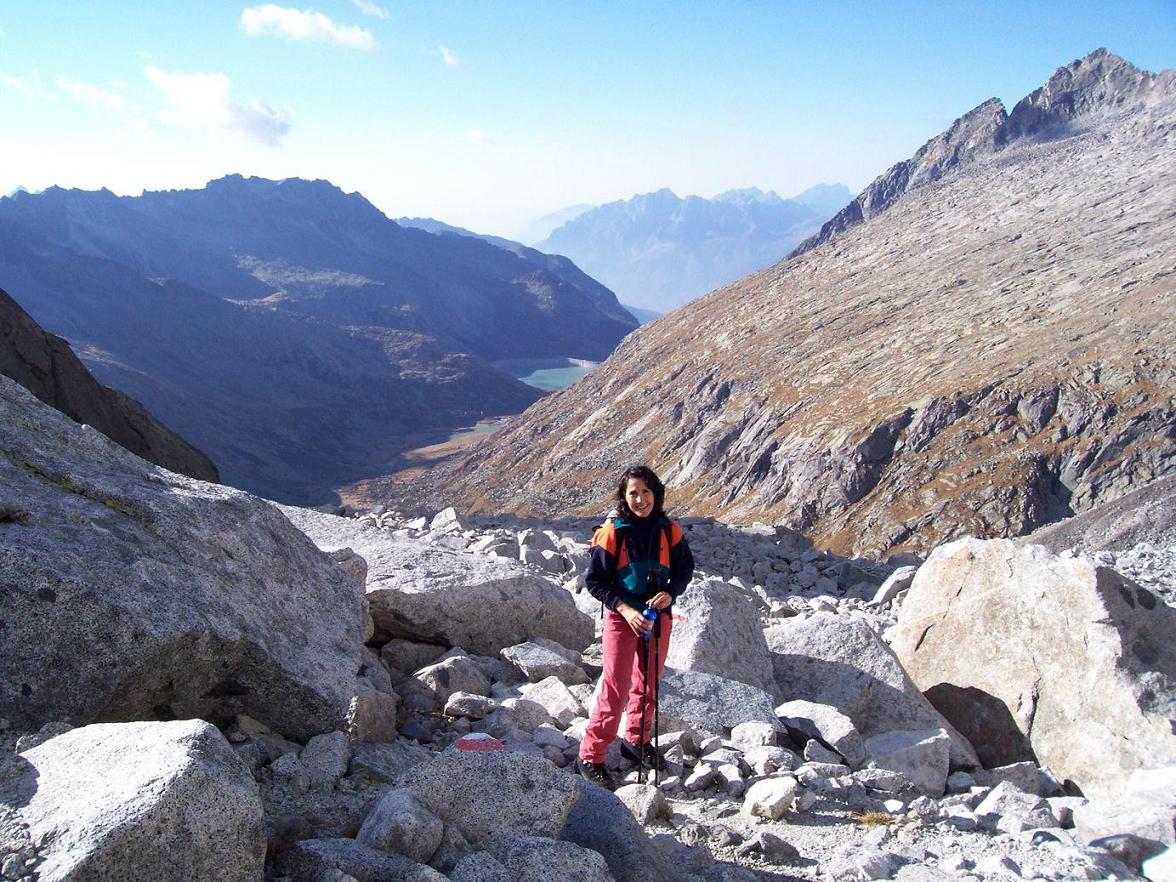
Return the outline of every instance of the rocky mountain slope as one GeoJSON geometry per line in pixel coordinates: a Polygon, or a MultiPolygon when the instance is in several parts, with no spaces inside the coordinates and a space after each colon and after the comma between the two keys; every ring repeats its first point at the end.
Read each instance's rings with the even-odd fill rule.
{"type": "Polygon", "coordinates": [[[149,193],[131,199],[104,192],[52,190],[0,199],[0,282],[40,325],[66,338],[98,379],[132,396],[210,455],[228,483],[289,501],[324,501],[333,487],[374,471],[421,432],[441,433],[485,416],[517,412],[538,398],[538,392],[491,366],[490,358],[555,356],[604,357],[636,323],[610,292],[563,260],[536,253],[535,261],[476,240],[402,229],[357,194],[347,195],[325,182],[257,180],[230,176],[201,190],[149,193]]]}
{"type": "Polygon", "coordinates": [[[1176,72],[1143,75],[1126,62],[1100,52],[1056,74],[1035,101],[1073,112],[1066,122],[1057,113],[1023,114],[1001,150],[957,167],[823,245],[719,291],[634,333],[603,366],[572,388],[539,403],[449,469],[445,482],[448,500],[520,511],[600,511],[621,464],[648,460],[670,484],[670,501],[678,510],[739,520],[773,520],[812,533],[819,544],[847,553],[926,548],[955,535],[1012,536],[1113,498],[1171,471],[1176,442],[1174,276],[1168,245],[1176,236],[1176,72]]]}
{"type": "Polygon", "coordinates": [[[43,331],[4,291],[0,289],[0,373],[21,384],[41,400],[80,423],[91,426],[136,455],[176,472],[207,481],[218,482],[219,476],[213,463],[202,453],[155,419],[137,402],[117,391],[96,382],[64,340],[43,331]]]}
{"type": "Polygon", "coordinates": [[[576,216],[535,246],[541,250],[566,255],[617,293],[624,302],[664,313],[718,286],[775,263],[851,196],[844,187],[823,186],[789,199],[753,188],[729,191],[708,200],[694,195],[682,199],[667,189],[600,206],[576,216]]]}

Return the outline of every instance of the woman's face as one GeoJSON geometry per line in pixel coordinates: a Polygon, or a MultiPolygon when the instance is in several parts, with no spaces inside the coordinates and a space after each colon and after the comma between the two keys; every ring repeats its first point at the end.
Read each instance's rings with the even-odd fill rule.
{"type": "Polygon", "coordinates": [[[626,503],[632,512],[640,518],[648,517],[653,511],[655,499],[654,493],[642,479],[633,477],[628,479],[625,494],[626,503]]]}

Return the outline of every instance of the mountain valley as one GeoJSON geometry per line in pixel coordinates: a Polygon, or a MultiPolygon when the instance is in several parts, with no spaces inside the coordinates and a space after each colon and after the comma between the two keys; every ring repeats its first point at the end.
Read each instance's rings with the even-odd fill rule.
{"type": "Polygon", "coordinates": [[[609,291],[563,259],[524,249],[520,255],[475,239],[437,236],[397,226],[358,194],[347,195],[323,181],[269,181],[232,176],[191,191],[150,192],[134,198],[53,188],[40,194],[19,193],[0,201],[0,281],[43,328],[67,338],[98,379],[133,397],[213,459],[226,482],[281,500],[324,502],[340,483],[375,472],[396,452],[481,418],[519,412],[541,394],[490,364],[501,358],[603,358],[636,323],[609,291]]]}

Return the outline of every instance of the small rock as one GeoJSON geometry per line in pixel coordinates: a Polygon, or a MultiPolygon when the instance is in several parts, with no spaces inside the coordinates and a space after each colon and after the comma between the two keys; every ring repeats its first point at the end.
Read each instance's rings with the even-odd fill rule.
{"type": "Polygon", "coordinates": [[[798,789],[797,779],[788,774],[755,781],[747,790],[743,802],[743,811],[749,815],[763,817],[773,820],[778,820],[791,808],[798,789]]]}
{"type": "Polygon", "coordinates": [[[616,797],[622,801],[639,823],[646,825],[659,818],[669,817],[669,805],[661,791],[657,788],[647,784],[627,784],[618,788],[615,792],[616,797]]]}
{"type": "Polygon", "coordinates": [[[300,753],[299,760],[311,783],[331,786],[346,774],[351,758],[351,748],[345,734],[340,731],[312,737],[300,753]]]}
{"type": "Polygon", "coordinates": [[[759,832],[739,849],[740,854],[760,854],[765,861],[774,865],[792,864],[800,859],[800,854],[795,847],[780,837],[768,831],[764,830],[759,832]]]}

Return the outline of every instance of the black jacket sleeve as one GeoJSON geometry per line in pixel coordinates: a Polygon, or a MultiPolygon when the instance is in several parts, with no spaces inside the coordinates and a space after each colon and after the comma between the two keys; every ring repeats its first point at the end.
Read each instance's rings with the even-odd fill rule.
{"type": "Polygon", "coordinates": [[[614,611],[620,596],[615,589],[616,583],[616,557],[610,554],[604,545],[595,544],[591,547],[589,563],[585,575],[585,580],[589,593],[609,609],[614,611]]]}
{"type": "Polygon", "coordinates": [[[691,580],[695,566],[693,556],[683,531],[680,541],[670,549],[670,581],[666,591],[675,599],[683,593],[691,580]]]}

